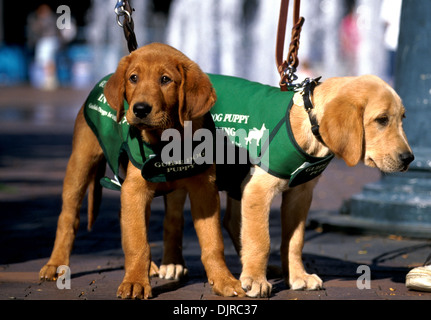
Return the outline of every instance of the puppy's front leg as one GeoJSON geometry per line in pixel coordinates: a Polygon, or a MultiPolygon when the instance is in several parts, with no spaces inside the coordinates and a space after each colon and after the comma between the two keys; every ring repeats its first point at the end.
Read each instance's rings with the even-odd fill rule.
{"type": "Polygon", "coordinates": [[[241,244],[242,244],[241,257],[243,268],[240,279],[243,287],[249,297],[269,297],[273,286],[267,281],[266,274],[267,263],[270,251],[269,218],[270,206],[274,198],[280,191],[283,181],[265,172],[261,168],[256,168],[255,173],[246,184],[244,188],[241,205],[242,209],[241,244]]]}
{"type": "Polygon", "coordinates": [[[198,175],[190,178],[191,183],[187,183],[191,205],[192,217],[201,248],[201,257],[209,282],[212,286],[213,291],[217,294],[224,296],[245,296],[245,292],[242,290],[240,281],[234,278],[226,265],[224,253],[224,246],[221,229],[220,220],[220,201],[218,191],[215,182],[215,175],[213,167],[210,175],[204,174],[198,175]]]}
{"type": "Polygon", "coordinates": [[[187,191],[184,189],[178,189],[165,196],[165,207],[164,230],[163,239],[164,237],[164,249],[162,261],[159,271],[159,277],[167,279],[179,279],[187,275],[188,271],[185,266],[185,262],[182,253],[183,230],[184,226],[184,215],[183,210],[187,195],[187,191]]]}
{"type": "Polygon", "coordinates": [[[139,170],[129,163],[127,172],[127,176],[122,186],[121,197],[121,220],[122,244],[125,257],[125,275],[123,281],[119,287],[117,292],[117,296],[123,298],[146,299],[152,296],[152,292],[150,284],[149,274],[151,262],[151,256],[150,249],[147,238],[147,229],[150,212],[150,205],[154,194],[155,184],[147,182],[143,179],[139,170]]]}
{"type": "Polygon", "coordinates": [[[302,251],[304,243],[304,237],[305,225],[309,209],[311,205],[313,190],[319,179],[315,179],[307,183],[286,191],[283,194],[281,211],[282,227],[282,234],[281,253],[282,267],[286,282],[292,290],[317,290],[323,288],[323,281],[316,275],[307,273],[303,265],[302,256],[302,251]]]}

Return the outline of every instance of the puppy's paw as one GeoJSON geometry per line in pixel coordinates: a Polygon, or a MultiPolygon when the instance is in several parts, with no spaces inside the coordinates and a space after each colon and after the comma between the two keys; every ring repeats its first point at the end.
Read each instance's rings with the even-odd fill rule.
{"type": "Polygon", "coordinates": [[[254,278],[249,276],[241,276],[240,281],[241,279],[242,288],[246,291],[246,295],[249,297],[256,298],[265,298],[270,296],[272,289],[272,285],[267,281],[266,277],[258,277],[254,278]]]}
{"type": "Polygon", "coordinates": [[[58,279],[57,270],[58,266],[56,265],[50,265],[46,264],[48,265],[43,266],[40,271],[39,273],[39,277],[41,280],[54,281],[58,279]]]}
{"type": "Polygon", "coordinates": [[[246,294],[242,288],[241,286],[241,282],[233,277],[228,277],[224,278],[215,280],[209,279],[209,283],[210,283],[215,294],[226,297],[244,297],[246,294]]]}
{"type": "Polygon", "coordinates": [[[123,281],[119,287],[117,291],[117,296],[118,298],[127,299],[147,299],[152,297],[152,291],[151,287],[149,283],[137,282],[131,282],[123,281]]]}
{"type": "Polygon", "coordinates": [[[170,280],[178,280],[185,277],[188,273],[188,270],[184,265],[180,264],[170,264],[168,265],[161,265],[159,269],[159,273],[158,273],[160,278],[170,280]]]}
{"type": "Polygon", "coordinates": [[[306,273],[301,276],[293,277],[289,280],[290,289],[295,290],[319,290],[323,288],[323,281],[315,274],[310,275],[306,273]]]}

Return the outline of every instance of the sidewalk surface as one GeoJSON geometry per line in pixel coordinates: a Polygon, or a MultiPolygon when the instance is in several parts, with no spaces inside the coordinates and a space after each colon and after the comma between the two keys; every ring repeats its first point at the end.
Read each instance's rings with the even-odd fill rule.
{"type": "MultiPolygon", "coordinates": [[[[45,300],[49,299],[76,300],[117,300],[116,291],[124,274],[124,257],[122,252],[118,214],[120,205],[118,192],[104,191],[101,211],[92,232],[86,230],[86,202],[83,206],[80,225],[71,259],[71,289],[58,290],[55,282],[39,282],[38,272],[47,261],[53,246],[57,219],[61,206],[62,181],[70,152],[74,117],[90,90],[63,89],[47,93],[28,88],[0,88],[0,300],[45,300]]],[[[431,293],[412,291],[405,288],[405,276],[411,268],[422,265],[431,252],[431,239],[408,239],[393,235],[350,234],[340,232],[328,232],[311,224],[307,230],[304,251],[304,259],[307,270],[320,276],[324,282],[324,291],[292,291],[287,288],[278,272],[271,272],[269,278],[273,286],[272,300],[431,300],[431,293]],[[364,274],[358,267],[364,265],[370,267],[371,288],[360,290],[357,285],[357,279],[364,274]]],[[[184,255],[189,272],[188,278],[182,281],[152,279],[154,300],[221,300],[222,298],[212,294],[200,258],[200,250],[188,206],[185,213],[184,255]]],[[[361,165],[349,169],[341,160],[335,160],[325,172],[315,192],[310,217],[321,212],[336,212],[350,196],[361,191],[363,184],[379,180],[379,172],[361,165]]],[[[162,244],[163,200],[157,197],[153,203],[149,234],[153,260],[159,264],[162,256],[162,244]]],[[[271,248],[270,265],[280,266],[279,248],[280,244],[280,198],[276,199],[270,216],[271,248]]],[[[230,240],[224,231],[227,264],[235,276],[239,277],[241,265],[230,240]]]]}

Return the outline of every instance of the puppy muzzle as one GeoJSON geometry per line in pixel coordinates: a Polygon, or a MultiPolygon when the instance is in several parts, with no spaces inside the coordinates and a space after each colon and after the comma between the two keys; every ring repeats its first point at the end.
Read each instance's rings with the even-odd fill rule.
{"type": "Polygon", "coordinates": [[[133,106],[133,110],[134,114],[137,118],[142,119],[146,118],[151,112],[153,107],[148,104],[143,102],[138,102],[133,106]]]}
{"type": "Polygon", "coordinates": [[[403,171],[407,170],[411,162],[413,162],[415,158],[413,154],[410,152],[406,152],[399,155],[399,158],[404,168],[403,168],[404,170],[403,171]]]}

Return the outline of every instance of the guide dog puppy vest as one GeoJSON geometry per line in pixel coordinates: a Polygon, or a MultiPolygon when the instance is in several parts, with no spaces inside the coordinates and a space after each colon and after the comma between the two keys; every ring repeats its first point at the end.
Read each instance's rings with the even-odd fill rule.
{"type": "MultiPolygon", "coordinates": [[[[142,140],[140,132],[137,128],[130,126],[125,117],[118,123],[117,118],[116,111],[110,107],[106,99],[103,91],[106,84],[111,75],[108,75],[99,82],[93,89],[85,102],[84,113],[86,121],[96,136],[103,151],[108,164],[117,179],[102,178],[101,183],[104,187],[112,189],[120,190],[122,182],[118,180],[121,163],[126,164],[129,159],[135,167],[141,170],[143,178],[151,182],[164,182],[171,181],[192,176],[202,172],[207,169],[212,163],[196,164],[195,159],[203,156],[203,154],[193,154],[187,159],[182,158],[175,161],[166,162],[161,160],[161,151],[166,144],[166,142],[156,146],[149,144],[142,140]]],[[[214,127],[209,113],[205,120],[205,127],[209,128],[214,127]]],[[[129,106],[126,101],[124,101],[124,107],[126,112],[129,106]]]]}
{"type": "Polygon", "coordinates": [[[210,111],[217,130],[222,130],[229,138],[231,142],[237,146],[248,150],[251,158],[263,169],[273,175],[285,179],[289,179],[289,186],[294,187],[314,179],[324,171],[334,156],[330,155],[326,157],[314,157],[303,151],[297,143],[294,138],[290,122],[290,111],[293,105],[294,91],[282,91],[278,88],[234,77],[209,74],[209,76],[217,95],[217,101],[214,107],[210,111]]]}
{"type": "MultiPolygon", "coordinates": [[[[209,74],[217,95],[217,102],[205,118],[204,128],[225,136],[231,145],[247,151],[248,160],[242,164],[237,161],[233,163],[225,162],[229,156],[223,157],[220,164],[218,154],[219,150],[216,145],[216,135],[212,134],[215,148],[214,161],[194,162],[198,158],[205,158],[205,149],[193,147],[193,154],[186,159],[182,158],[175,161],[166,162],[161,159],[161,152],[167,143],[153,146],[143,141],[138,129],[129,125],[125,117],[117,123],[116,111],[109,106],[103,91],[106,84],[111,75],[106,76],[94,88],[87,99],[84,109],[85,119],[99,141],[108,164],[115,175],[115,179],[103,178],[100,183],[105,187],[120,190],[119,172],[121,164],[127,164],[128,160],[141,171],[143,178],[152,182],[166,182],[188,177],[203,172],[215,161],[217,165],[217,180],[220,190],[227,190],[236,198],[240,197],[239,188],[242,180],[249,171],[250,163],[256,164],[271,174],[280,178],[289,179],[289,186],[293,187],[309,181],[321,174],[334,156],[314,157],[304,152],[295,141],[291,128],[289,115],[293,104],[294,91],[282,91],[278,88],[234,77],[209,74]],[[202,151],[195,155],[195,149],[202,151]]],[[[125,111],[129,106],[124,100],[125,111]]]]}

